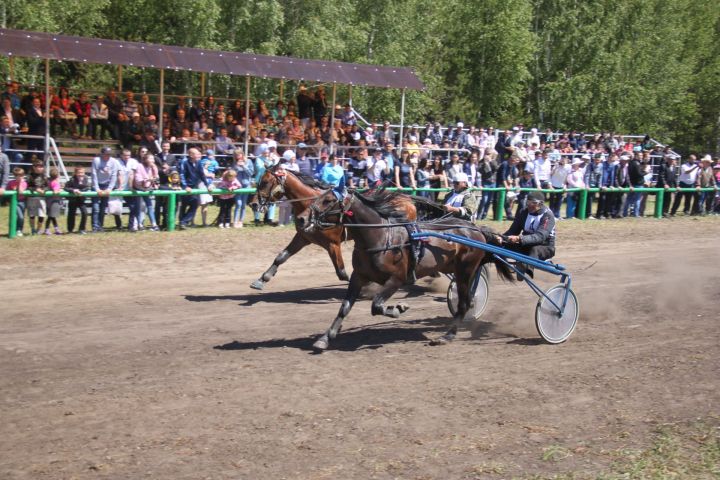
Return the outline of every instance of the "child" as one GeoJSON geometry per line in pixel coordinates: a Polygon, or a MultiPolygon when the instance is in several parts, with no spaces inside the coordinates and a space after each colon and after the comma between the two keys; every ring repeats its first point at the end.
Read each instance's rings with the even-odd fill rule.
{"type": "MultiPolygon", "coordinates": [[[[60,235],[62,234],[58,226],[57,219],[60,215],[62,203],[62,198],[58,196],[52,196],[47,199],[47,212],[48,214],[45,225],[45,235],[51,235],[50,226],[51,224],[54,228],[55,235],[60,235]]],[[[61,192],[61,187],[59,179],[59,173],[57,168],[51,168],[48,183],[48,189],[53,191],[56,194],[61,192]]]]}
{"type": "Polygon", "coordinates": [[[87,212],[85,206],[85,197],[80,196],[81,192],[90,191],[92,187],[91,178],[85,175],[85,169],[79,166],[74,168],[74,175],[65,185],[65,191],[77,196],[68,200],[67,225],[67,233],[72,233],[74,230],[76,213],[79,209],[81,215],[81,219],[78,233],[82,235],[86,233],[87,212]]]}
{"type": "MultiPolygon", "coordinates": [[[[220,211],[218,219],[218,228],[231,228],[231,214],[232,208],[235,203],[235,194],[220,194],[219,199],[220,211]]],[[[237,174],[234,170],[230,169],[223,174],[222,179],[218,184],[218,188],[230,190],[231,192],[241,187],[240,183],[237,179],[237,174]]]]}
{"type": "MultiPolygon", "coordinates": [[[[27,211],[30,218],[31,234],[36,235],[41,228],[46,214],[46,203],[45,198],[38,196],[32,196],[27,199],[27,211]]],[[[28,177],[27,185],[27,189],[31,192],[43,195],[48,186],[47,179],[45,175],[44,165],[42,160],[35,158],[32,163],[32,169],[28,177]]]]}
{"type": "Polygon", "coordinates": [[[23,168],[19,167],[15,167],[13,170],[14,179],[9,181],[7,185],[7,191],[17,191],[17,208],[16,212],[17,224],[17,236],[22,238],[23,234],[22,232],[24,225],[24,218],[26,206],[26,197],[21,193],[28,189],[28,184],[25,178],[25,172],[23,168]]]}

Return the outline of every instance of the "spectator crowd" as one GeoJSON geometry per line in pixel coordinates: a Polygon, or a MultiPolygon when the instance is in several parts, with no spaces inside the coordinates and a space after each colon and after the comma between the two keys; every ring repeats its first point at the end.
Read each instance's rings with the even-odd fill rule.
{"type": "MultiPolygon", "coordinates": [[[[301,85],[296,97],[286,104],[278,99],[270,109],[262,99],[250,106],[240,99],[226,105],[211,96],[194,102],[181,96],[162,112],[162,132],[158,120],[159,110],[147,96],[126,92],[122,98],[114,91],[92,97],[81,91],[73,99],[64,87],[50,94],[50,135],[99,140],[114,139],[122,146],[118,157],[110,147],[103,147],[88,168],[78,166],[64,185],[55,169],[46,172],[41,160],[44,140],[29,138],[25,144],[14,134],[45,135],[45,93],[31,89],[21,97],[16,83],[10,83],[0,97],[0,189],[79,193],[97,191],[88,216],[84,196],[71,197],[67,204],[67,233],[75,231],[76,217],[80,213],[79,232],[88,231],[88,217],[93,231],[103,231],[105,214],[114,216],[116,228],[122,228],[122,213],[128,212],[127,230],[158,230],[167,226],[167,196],[130,196],[125,202],[108,194],[114,190],[147,191],[221,188],[228,190],[253,187],[268,167],[280,163],[287,169],[337,185],[360,188],[386,185],[412,189],[449,188],[458,174],[467,175],[470,186],[477,188],[479,221],[502,208],[506,217],[513,218],[513,208],[523,208],[527,194],[519,188],[544,189],[550,206],[557,218],[618,218],[643,215],[649,194],[636,189],[654,187],[666,189],[662,211],[665,216],[675,215],[681,207],[685,215],[719,214],[720,208],[717,192],[720,181],[720,162],[708,156],[689,155],[683,162],[670,148],[654,143],[648,135],[639,142],[613,133],[554,132],[516,125],[503,131],[456,122],[445,126],[436,121],[400,130],[389,123],[362,125],[350,104],[329,106],[322,85],[311,90],[301,85]],[[599,189],[586,195],[585,212],[580,213],[580,189],[599,189]],[[498,187],[507,189],[504,205],[499,205],[498,187]],[[247,159],[243,153],[246,140],[251,148],[247,159]],[[679,187],[696,191],[674,192],[679,187]]],[[[224,193],[216,200],[221,211],[214,223],[208,216],[208,207],[215,199],[208,193],[182,196],[179,211],[180,229],[192,226],[199,208],[201,225],[217,224],[220,228],[241,227],[249,199],[248,193],[224,193]]],[[[58,218],[63,209],[63,197],[20,197],[18,208],[18,232],[22,232],[27,215],[31,233],[60,234],[58,218]]],[[[254,224],[276,224],[274,206],[264,213],[254,208],[254,224]]],[[[280,208],[279,225],[290,223],[289,209],[280,208]]],[[[436,192],[420,190],[419,194],[433,199],[436,192]]]]}

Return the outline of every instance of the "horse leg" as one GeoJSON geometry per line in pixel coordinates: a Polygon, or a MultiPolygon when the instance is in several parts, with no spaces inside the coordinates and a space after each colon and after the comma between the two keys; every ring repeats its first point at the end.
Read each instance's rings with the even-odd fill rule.
{"type": "Polygon", "coordinates": [[[463,271],[455,271],[455,278],[458,294],[458,307],[450,328],[444,335],[430,342],[430,345],[444,345],[454,340],[457,334],[458,329],[470,308],[471,302],[471,285],[473,276],[463,271]]]}
{"type": "Polygon", "coordinates": [[[309,242],[297,232],[288,246],[278,254],[273,263],[263,274],[260,278],[251,283],[250,287],[254,289],[261,290],[264,288],[264,284],[272,279],[276,273],[280,265],[287,261],[290,257],[309,244],[309,242]]]}
{"type": "Polygon", "coordinates": [[[342,281],[348,281],[349,277],[344,267],[344,262],[342,254],[341,247],[340,243],[334,242],[330,242],[326,248],[327,251],[334,266],[338,279],[342,281]]]}
{"type": "Polygon", "coordinates": [[[340,331],[344,319],[349,313],[360,293],[363,283],[358,275],[354,273],[351,277],[348,289],[345,297],[342,303],[338,313],[331,326],[312,346],[316,351],[321,352],[328,348],[330,340],[335,338],[340,331]]]}
{"type": "Polygon", "coordinates": [[[385,302],[402,286],[403,280],[395,276],[391,276],[389,280],[387,280],[378,293],[374,296],[371,309],[371,313],[373,316],[378,315],[384,315],[393,318],[399,318],[400,314],[403,313],[410,308],[407,304],[401,303],[394,306],[384,306],[385,302]]]}

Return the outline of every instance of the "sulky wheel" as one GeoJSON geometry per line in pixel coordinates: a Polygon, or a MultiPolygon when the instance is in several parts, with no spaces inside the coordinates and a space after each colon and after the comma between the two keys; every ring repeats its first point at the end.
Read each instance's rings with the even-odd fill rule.
{"type": "MultiPolygon", "coordinates": [[[[576,326],[579,315],[579,304],[577,298],[572,289],[568,289],[568,295],[566,305],[562,316],[549,300],[542,295],[539,299],[536,307],[535,318],[537,331],[542,338],[549,343],[556,344],[564,342],[572,333],[576,326]]],[[[550,288],[545,294],[558,306],[562,306],[566,289],[565,285],[560,284],[550,288]]]]}
{"type": "MultiPolygon", "coordinates": [[[[470,311],[466,314],[465,321],[478,320],[483,313],[487,305],[489,294],[489,283],[487,279],[487,270],[483,269],[477,277],[477,284],[474,289],[473,303],[470,311]]],[[[454,316],[457,311],[457,289],[455,280],[453,279],[450,284],[447,291],[447,302],[450,313],[454,316]]]]}

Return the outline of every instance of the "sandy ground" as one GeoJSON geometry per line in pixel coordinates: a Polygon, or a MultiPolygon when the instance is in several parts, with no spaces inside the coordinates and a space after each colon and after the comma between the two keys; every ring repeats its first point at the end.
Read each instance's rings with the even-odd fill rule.
{"type": "MultiPolygon", "coordinates": [[[[715,418],[720,414],[720,286],[717,218],[608,222],[562,222],[557,260],[570,268],[581,308],[579,327],[566,344],[554,346],[540,342],[534,326],[535,295],[524,285],[504,284],[492,274],[490,303],[482,319],[449,346],[430,347],[427,341],[446,329],[445,281],[423,282],[393,298],[407,297],[411,308],[399,321],[370,316],[370,301],[357,302],[332,350],[317,356],[309,351],[314,336],[325,330],[336,313],[345,288],[335,277],[327,255],[318,248],[309,248],[288,262],[262,293],[248,288],[293,234],[288,228],[247,228],[241,231],[197,230],[172,234],[108,234],[100,236],[0,240],[0,285],[4,296],[0,332],[0,479],[138,478],[181,479],[387,479],[507,478],[568,472],[591,476],[608,470],[623,449],[647,446],[653,431],[662,424],[715,418]]],[[[556,278],[540,273],[541,284],[551,286],[556,278]]]]}

